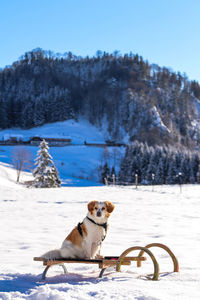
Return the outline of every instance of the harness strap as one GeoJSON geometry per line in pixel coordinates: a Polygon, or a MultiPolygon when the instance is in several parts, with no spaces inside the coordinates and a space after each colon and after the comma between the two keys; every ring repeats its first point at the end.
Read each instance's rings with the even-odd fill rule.
{"type": "Polygon", "coordinates": [[[81,226],[83,223],[82,221],[82,223],[78,223],[77,230],[78,228],[79,233],[81,236],[82,238],[83,236],[83,232],[81,226]]]}
{"type": "Polygon", "coordinates": [[[102,242],[105,238],[107,233],[107,229],[108,227],[107,223],[105,223],[101,224],[97,223],[93,220],[87,216],[87,219],[91,222],[96,225],[104,228],[105,230],[105,234],[103,238],[102,237],[102,242]]]}

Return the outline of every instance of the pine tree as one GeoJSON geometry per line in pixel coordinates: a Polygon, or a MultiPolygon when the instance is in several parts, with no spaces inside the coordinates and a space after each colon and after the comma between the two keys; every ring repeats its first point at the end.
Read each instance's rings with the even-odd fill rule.
{"type": "Polygon", "coordinates": [[[55,165],[52,166],[52,172],[54,180],[55,178],[56,187],[60,187],[61,183],[61,182],[58,172],[57,167],[56,169],[55,165]]]}
{"type": "Polygon", "coordinates": [[[164,175],[164,162],[162,158],[162,156],[159,161],[157,168],[156,166],[155,178],[156,184],[163,184],[165,180],[164,175]]]}
{"type": "Polygon", "coordinates": [[[39,148],[40,148],[37,153],[36,164],[35,162],[36,167],[33,172],[33,176],[35,177],[33,186],[37,187],[38,188],[42,188],[59,187],[61,183],[58,173],[58,172],[54,164],[51,156],[48,151],[49,147],[48,148],[48,143],[44,140],[40,143],[39,148]]]}
{"type": "Polygon", "coordinates": [[[105,183],[105,177],[107,180],[110,175],[110,170],[107,162],[106,162],[103,167],[102,169],[101,178],[101,182],[105,183]]]}
{"type": "Polygon", "coordinates": [[[173,155],[171,156],[170,157],[169,165],[168,169],[168,173],[166,179],[166,183],[169,184],[173,184],[178,183],[178,177],[177,170],[175,164],[175,159],[173,155]]]}

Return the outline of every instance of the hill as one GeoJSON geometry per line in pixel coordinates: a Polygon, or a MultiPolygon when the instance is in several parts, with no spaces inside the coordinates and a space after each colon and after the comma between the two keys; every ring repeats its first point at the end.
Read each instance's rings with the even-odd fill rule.
{"type": "Polygon", "coordinates": [[[118,142],[126,141],[128,143],[137,140],[141,142],[146,142],[150,145],[174,145],[194,149],[198,149],[200,142],[200,87],[197,81],[189,81],[186,76],[158,66],[150,64],[140,56],[132,53],[121,56],[117,53],[110,54],[98,51],[96,57],[78,57],[69,52],[62,56],[55,56],[52,52],[36,49],[23,55],[20,60],[16,62],[11,66],[0,71],[0,128],[18,127],[26,129],[45,124],[70,119],[78,120],[83,117],[99,128],[105,128],[112,140],[118,142]]]}

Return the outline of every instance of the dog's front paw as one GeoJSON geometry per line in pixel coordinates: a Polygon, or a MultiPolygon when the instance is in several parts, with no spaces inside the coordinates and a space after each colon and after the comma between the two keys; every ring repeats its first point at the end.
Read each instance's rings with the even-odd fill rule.
{"type": "Polygon", "coordinates": [[[86,260],[88,260],[93,259],[91,257],[87,256],[83,258],[86,260]]]}
{"type": "Polygon", "coordinates": [[[97,254],[95,257],[95,259],[102,259],[105,258],[101,255],[97,254]]]}

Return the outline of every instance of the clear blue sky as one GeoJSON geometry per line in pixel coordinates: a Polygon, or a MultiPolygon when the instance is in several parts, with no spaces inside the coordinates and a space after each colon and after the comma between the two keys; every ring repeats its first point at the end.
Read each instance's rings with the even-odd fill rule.
{"type": "Polygon", "coordinates": [[[26,52],[38,47],[56,52],[64,53],[70,51],[77,55],[85,56],[87,55],[91,56],[95,54],[97,50],[112,52],[118,49],[122,54],[131,52],[140,54],[151,63],[156,63],[162,66],[170,67],[175,71],[185,72],[190,79],[194,79],[200,81],[200,0],[80,0],[0,0],[0,67],[8,66],[26,52]]]}

